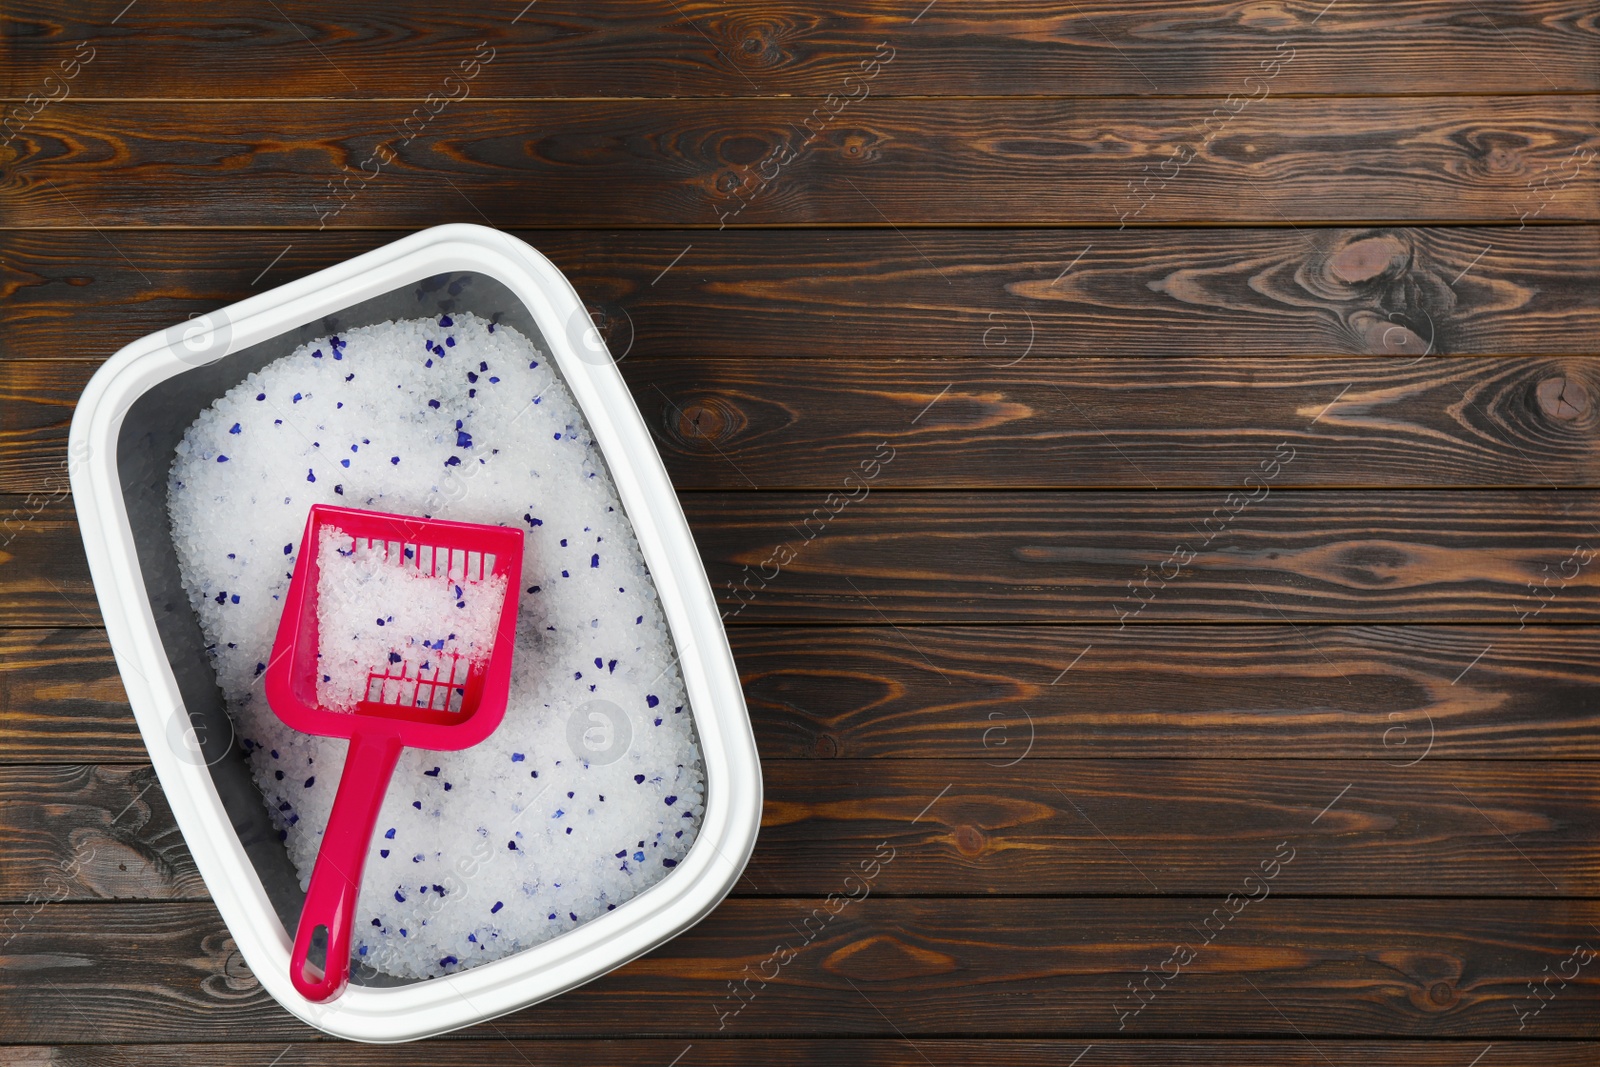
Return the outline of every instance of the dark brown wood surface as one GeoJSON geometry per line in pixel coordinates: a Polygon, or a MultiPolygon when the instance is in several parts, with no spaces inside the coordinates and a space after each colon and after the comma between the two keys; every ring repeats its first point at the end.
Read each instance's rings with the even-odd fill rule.
{"type": "Polygon", "coordinates": [[[892,227],[924,224],[1321,223],[1592,221],[1600,218],[1600,199],[1591,180],[1600,148],[1590,96],[1279,97],[1257,93],[1259,102],[1233,110],[1222,99],[878,100],[807,130],[811,100],[462,102],[432,115],[422,135],[396,131],[410,111],[391,102],[239,102],[234,104],[64,101],[43,109],[0,153],[12,176],[0,190],[0,213],[24,227],[145,226],[395,227],[419,218],[531,227],[864,225],[879,228],[884,242],[904,240],[892,227]]]}
{"type": "Polygon", "coordinates": [[[0,1064],[703,1064],[1587,1066],[1600,1054],[1600,933],[1600,203],[1600,22],[1580,0],[1282,2],[840,0],[818,7],[682,2],[196,6],[166,0],[0,3],[0,797],[0,1064]],[[600,324],[678,489],[727,621],[767,780],[761,839],[732,897],[687,935],[560,1000],[418,1046],[378,1049],[327,1040],[274,1005],[235,949],[154,777],[101,624],[66,483],[66,435],[76,398],[98,365],[128,342],[441,222],[483,222],[517,233],[565,271],[600,324]],[[764,985],[759,968],[882,842],[895,853],[873,885],[764,985]],[[1269,897],[1236,908],[1281,849],[1269,897]],[[875,462],[868,493],[844,478],[875,462]]]}
{"type": "MultiPolygon", "coordinates": [[[[1009,229],[1003,232],[918,228],[901,237],[874,229],[517,231],[566,273],[600,321],[627,374],[653,357],[749,359],[940,360],[1000,371],[1024,358],[1396,356],[1401,364],[1436,355],[1587,355],[1600,324],[1600,227],[1531,225],[1506,227],[1009,229]]],[[[125,342],[397,239],[401,231],[148,229],[103,231],[80,229],[0,230],[0,284],[8,306],[8,329],[0,333],[0,359],[104,358],[125,342]]],[[[441,203],[440,221],[482,222],[462,205],[441,203]]],[[[1147,364],[1149,388],[1163,379],[1147,364]]]]}
{"type": "MultiPolygon", "coordinates": [[[[676,1033],[687,1038],[783,1035],[996,1036],[1025,1031],[1035,1036],[1191,1036],[1198,1031],[1261,1036],[1401,1035],[1418,1038],[1572,1038],[1592,1035],[1599,982],[1593,960],[1559,991],[1554,978],[1541,1008],[1527,984],[1562,969],[1578,944],[1595,945],[1600,904],[1593,900],[1419,900],[1372,895],[1361,899],[1264,898],[1226,921],[1211,917],[1223,898],[1137,897],[946,899],[869,897],[842,908],[807,943],[796,928],[824,903],[823,897],[728,900],[703,923],[644,958],[561,998],[561,1010],[527,1010],[460,1032],[464,1038],[676,1033]],[[1172,958],[1175,944],[1186,944],[1196,956],[1161,992],[1153,981],[1141,1012],[1128,984],[1172,958]],[[756,969],[786,940],[797,954],[763,990],[756,969]]],[[[210,903],[150,902],[47,905],[11,942],[0,988],[9,1009],[0,1020],[0,1041],[19,1043],[309,1039],[316,1033],[277,1007],[250,974],[210,903]]],[[[1258,861],[1272,860],[1280,841],[1262,842],[1258,861]]],[[[1286,871],[1311,860],[1296,851],[1286,871]]]]}
{"type": "Polygon", "coordinates": [[[823,9],[688,2],[642,6],[630,0],[540,1],[537,13],[518,3],[442,9],[369,3],[342,4],[337,16],[301,5],[232,10],[220,26],[195,18],[192,7],[174,0],[141,0],[136,13],[117,18],[127,0],[96,0],[64,10],[56,4],[27,0],[8,6],[20,30],[1,86],[8,97],[29,92],[83,41],[97,49],[74,92],[84,97],[417,97],[439,90],[442,78],[482,40],[496,51],[475,83],[475,96],[530,97],[820,95],[836,91],[884,39],[896,46],[891,75],[873,90],[883,95],[1073,96],[1231,92],[1266,59],[1292,54],[1293,92],[1520,92],[1600,89],[1600,54],[1582,0],[1478,0],[1462,9],[1422,0],[1340,0],[1338,18],[1320,18],[1320,5],[1042,0],[996,5],[973,1],[836,0],[823,9]],[[1507,60],[1507,52],[1524,57],[1537,74],[1507,60]]]}
{"type": "Polygon", "coordinates": [[[865,610],[888,622],[1107,622],[1131,625],[1168,621],[1395,622],[1594,622],[1600,603],[1600,570],[1592,566],[1600,530],[1600,499],[1588,491],[1372,492],[1279,491],[1258,484],[1248,490],[1031,493],[911,492],[870,496],[855,514],[816,494],[685,494],[684,502],[719,599],[739,621],[856,621],[865,610]],[[794,560],[782,567],[783,545],[793,546],[794,560]],[[807,540],[826,518],[829,530],[807,540]]]}

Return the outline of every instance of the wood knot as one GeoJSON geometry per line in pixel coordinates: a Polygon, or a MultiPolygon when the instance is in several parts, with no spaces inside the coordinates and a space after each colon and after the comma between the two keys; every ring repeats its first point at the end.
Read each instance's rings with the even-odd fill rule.
{"type": "Polygon", "coordinates": [[[818,758],[830,759],[839,756],[839,745],[837,739],[829,733],[819,733],[816,737],[813,745],[814,755],[818,758]]]}
{"type": "Polygon", "coordinates": [[[1278,3],[1253,3],[1244,7],[1236,16],[1240,25],[1249,29],[1264,32],[1278,31],[1296,28],[1301,21],[1292,10],[1287,9],[1285,5],[1278,3]]]}
{"type": "Polygon", "coordinates": [[[867,155],[870,142],[868,138],[858,132],[853,132],[845,135],[840,150],[842,155],[848,158],[859,160],[867,155]]]}
{"type": "Polygon", "coordinates": [[[1396,275],[1404,271],[1410,263],[1411,251],[1407,244],[1394,235],[1385,234],[1355,241],[1334,253],[1329,262],[1329,268],[1334,277],[1347,284],[1355,284],[1386,275],[1396,275]]]}
{"type": "Polygon", "coordinates": [[[704,32],[720,43],[715,46],[725,59],[742,68],[768,70],[781,67],[793,61],[792,44],[815,33],[819,25],[816,18],[766,9],[754,17],[737,11],[724,16],[709,14],[702,16],[704,32]]]}
{"type": "Polygon", "coordinates": [[[976,856],[983,852],[987,843],[986,838],[982,831],[975,827],[968,825],[964,825],[957,828],[955,834],[955,843],[959,852],[966,856],[976,856]]]}
{"type": "Polygon", "coordinates": [[[676,406],[669,404],[666,414],[667,427],[676,439],[690,448],[707,451],[716,451],[741,431],[747,422],[737,406],[720,396],[691,397],[676,406]]]}
{"type": "Polygon", "coordinates": [[[210,972],[200,982],[201,989],[216,1000],[235,1001],[252,998],[258,993],[259,984],[232,939],[224,934],[209,934],[202,941],[201,949],[206,955],[210,972]]]}
{"type": "Polygon", "coordinates": [[[1561,421],[1575,421],[1586,415],[1590,411],[1591,403],[1587,387],[1577,380],[1559,375],[1542,380],[1535,389],[1540,409],[1548,417],[1561,421]]]}
{"type": "Polygon", "coordinates": [[[1419,357],[1431,354],[1434,348],[1434,339],[1423,337],[1399,315],[1392,312],[1385,317],[1370,311],[1357,311],[1349,317],[1349,325],[1361,341],[1364,351],[1371,354],[1419,357]]]}
{"type": "Polygon", "coordinates": [[[717,404],[698,401],[692,401],[679,410],[679,432],[682,436],[712,439],[719,438],[725,434],[728,421],[717,404]]]}
{"type": "Polygon", "coordinates": [[[1406,980],[1404,986],[1408,1000],[1418,1011],[1430,1013],[1448,1011],[1459,1003],[1459,990],[1464,968],[1461,959],[1448,955],[1400,950],[1390,950],[1377,952],[1374,958],[1378,963],[1391,968],[1406,980]]]}
{"type": "Polygon", "coordinates": [[[1334,553],[1334,564],[1340,577],[1351,585],[1367,588],[1380,588],[1399,584],[1402,578],[1416,563],[1407,546],[1381,541],[1358,541],[1340,546],[1334,553]]]}
{"type": "Polygon", "coordinates": [[[759,27],[749,31],[734,51],[738,66],[768,70],[784,66],[792,60],[792,56],[781,44],[782,29],[771,27],[759,27]]]}
{"type": "Polygon", "coordinates": [[[1485,174],[1493,176],[1518,176],[1529,172],[1528,150],[1531,146],[1530,140],[1523,135],[1497,132],[1491,132],[1471,140],[1475,156],[1485,174]]]}
{"type": "Polygon", "coordinates": [[[869,163],[879,161],[887,141],[883,135],[871,128],[862,126],[845,127],[836,123],[820,131],[815,136],[815,143],[838,153],[841,158],[852,163],[869,163]]]}

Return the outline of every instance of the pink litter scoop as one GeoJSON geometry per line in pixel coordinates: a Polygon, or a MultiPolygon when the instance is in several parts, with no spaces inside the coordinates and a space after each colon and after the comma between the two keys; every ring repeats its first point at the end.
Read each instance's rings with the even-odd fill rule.
{"type": "Polygon", "coordinates": [[[340,994],[348,983],[351,928],[365,861],[385,793],[403,747],[459,751],[484,741],[502,721],[507,702],[516,629],[524,535],[520,529],[422,518],[315,504],[308,518],[264,681],[268,703],[284,724],[305,733],[350,739],[344,768],[297,927],[290,968],[293,985],[304,997],[321,1003],[340,994]],[[319,548],[324,527],[332,527],[392,563],[461,582],[505,577],[505,592],[491,651],[486,658],[440,657],[436,652],[416,663],[395,655],[369,669],[367,693],[350,712],[332,709],[319,702],[319,548]]]}

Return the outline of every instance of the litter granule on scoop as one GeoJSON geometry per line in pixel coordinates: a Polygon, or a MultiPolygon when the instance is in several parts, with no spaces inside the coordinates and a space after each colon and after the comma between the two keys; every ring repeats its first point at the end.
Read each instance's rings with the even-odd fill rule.
{"type": "Polygon", "coordinates": [[[422,707],[459,712],[462,701],[452,694],[451,682],[465,682],[471,665],[486,660],[491,653],[507,586],[504,575],[472,576],[465,574],[466,554],[441,555],[442,568],[435,566],[429,549],[404,547],[404,557],[391,559],[387,545],[358,540],[333,526],[322,527],[318,555],[317,603],[319,646],[317,701],[331,710],[353,711],[361,699],[397,703],[403,690],[422,707]],[[397,680],[410,678],[443,684],[417,686],[397,680]]]}
{"type": "MultiPolygon", "coordinates": [[[[303,885],[308,884],[343,765],[347,741],[300,734],[283,725],[267,706],[261,682],[298,552],[321,548],[299,544],[310,505],[318,502],[470,522],[522,526],[525,552],[513,675],[505,720],[483,744],[456,753],[405,749],[388,790],[365,868],[352,943],[356,963],[405,978],[438,976],[535,945],[615,908],[666,875],[687,854],[704,811],[703,772],[675,648],[627,518],[579,408],[545,356],[516,330],[467,313],[358,328],[306,344],[250,376],[201,413],[180,444],[169,477],[169,505],[178,560],[238,736],[303,885]]],[[[426,620],[406,625],[407,639],[449,640],[426,620]]]]}

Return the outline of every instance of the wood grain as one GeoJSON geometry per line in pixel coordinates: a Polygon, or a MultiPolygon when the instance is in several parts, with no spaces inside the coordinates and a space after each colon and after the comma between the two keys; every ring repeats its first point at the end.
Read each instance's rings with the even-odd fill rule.
{"type": "MultiPolygon", "coordinates": [[[[1085,1054],[1084,1067],[1111,1062],[1129,1067],[1326,1067],[1329,1061],[1344,1067],[1463,1067],[1485,1049],[1483,1041],[1435,1041],[1245,1040],[1122,1039],[1111,1044],[1102,1039],[863,1039],[697,1038],[688,1049],[680,1039],[626,1038],[581,1041],[490,1037],[463,1040],[449,1038],[398,1048],[339,1042],[145,1045],[127,1049],[90,1045],[0,1047],[0,1063],[10,1067],[122,1067],[133,1057],[143,1067],[190,1067],[198,1061],[217,1067],[261,1067],[282,1053],[287,1064],[314,1062],[332,1067],[476,1067],[501,1061],[562,1064],[571,1067],[663,1067],[680,1055],[679,1067],[744,1067],[751,1064],[782,1064],[797,1067],[925,1067],[928,1062],[976,1067],[1066,1067],[1074,1057],[1085,1054]]],[[[1493,1067],[1591,1067],[1600,1050],[1600,1042],[1525,1041],[1495,1044],[1493,1067]]]]}
{"type": "Polygon", "coordinates": [[[119,20],[116,0],[66,10],[41,0],[9,4],[8,20],[30,32],[7,34],[2,91],[8,98],[50,89],[40,85],[82,41],[96,49],[72,84],[72,95],[94,97],[418,97],[433,91],[484,40],[496,53],[473,82],[473,95],[526,97],[820,95],[839,91],[881,40],[894,44],[894,60],[871,88],[879,95],[1100,95],[1240,92],[1243,78],[1263,73],[1262,62],[1293,55],[1283,75],[1290,92],[1409,92],[1421,85],[1438,92],[1524,92],[1530,89],[1595,90],[1600,54],[1587,6],[1577,0],[1482,0],[1461,11],[1417,0],[1346,0],[1320,16],[1315,6],[1281,5],[1240,8],[1232,4],[1034,0],[997,7],[968,0],[947,0],[924,12],[918,3],[842,0],[807,8],[699,3],[642,7],[622,0],[540,4],[444,11],[419,3],[342,5],[337,16],[304,8],[230,11],[221,25],[178,2],[145,0],[119,20]]]}
{"type": "MultiPolygon", "coordinates": [[[[739,622],[1062,622],[1134,625],[1179,621],[1364,622],[1592,622],[1600,576],[1594,565],[1600,503],[1588,492],[1280,492],[1257,487],[1258,507],[1223,492],[881,493],[849,509],[840,495],[691,493],[682,498],[714,588],[730,617],[739,622]]],[[[859,486],[842,484],[840,493],[860,495],[859,486]]]]}
{"type": "MultiPolygon", "coordinates": [[[[900,236],[875,230],[520,231],[517,235],[557,263],[597,317],[625,371],[650,358],[950,359],[998,370],[1023,358],[1077,357],[1274,358],[1333,355],[1593,355],[1600,330],[1600,227],[1530,225],[1525,228],[1093,229],[979,231],[923,229],[900,236]]],[[[0,334],[0,359],[104,358],[129,341],[365,252],[402,236],[399,231],[96,231],[0,230],[0,294],[8,303],[8,329],[0,334]]]]}
{"type": "Polygon", "coordinates": [[[59,491],[18,497],[0,497],[0,627],[65,626],[99,627],[103,624],[93,592],[76,520],[65,493],[59,491]]]}
{"type": "MultiPolygon", "coordinates": [[[[729,634],[763,759],[975,759],[1000,768],[1025,752],[1037,758],[1376,759],[1400,766],[1419,759],[1600,759],[1600,726],[1591,697],[1600,685],[1600,631],[1584,627],[1321,627],[1311,636],[1280,624],[1259,626],[1031,627],[734,627],[729,634]]],[[[102,630],[0,630],[0,763],[142,764],[147,759],[102,630]]]]}
{"type": "Polygon", "coordinates": [[[757,892],[808,895],[824,891],[819,872],[838,871],[841,857],[870,854],[880,840],[898,850],[873,889],[889,895],[1226,895],[1263,854],[1285,840],[1304,857],[1273,882],[1273,892],[1319,895],[1473,897],[1594,896],[1600,884],[1591,831],[1600,819],[1600,796],[1588,763],[1422,762],[1409,767],[1372,761],[1266,761],[1046,760],[1025,758],[1009,767],[960,760],[858,761],[819,777],[811,765],[784,761],[769,771],[762,835],[747,877],[757,892]]]}
{"type": "MultiPolygon", "coordinates": [[[[810,489],[827,493],[866,456],[893,453],[871,482],[871,489],[1145,487],[1148,471],[1165,487],[1238,487],[1260,471],[1261,458],[1288,447],[1294,460],[1282,465],[1275,486],[1596,486],[1600,477],[1600,358],[1394,360],[1390,359],[1029,361],[1002,370],[966,361],[656,360],[624,365],[624,372],[678,489],[810,489]]],[[[66,486],[66,444],[75,400],[99,363],[0,360],[0,491],[50,493],[66,486]]]]}
{"type": "MultiPolygon", "coordinates": [[[[1208,944],[1197,930],[1223,899],[928,900],[867,898],[842,906],[807,943],[800,925],[826,904],[819,898],[727,901],[703,923],[648,956],[560,999],[463,1032],[463,1037],[627,1036],[745,1034],[766,1036],[1089,1035],[1155,1036],[1399,1036],[1441,1038],[1596,1038],[1600,985],[1593,960],[1561,989],[1553,977],[1542,1010],[1519,1032],[1519,1017],[1536,1007],[1528,983],[1558,971],[1580,943],[1595,944],[1600,905],[1593,901],[1264,900],[1247,907],[1208,944]],[[1131,985],[1173,958],[1175,941],[1189,943],[1196,958],[1133,1018],[1131,985]],[[799,951],[762,990],[758,968],[785,942],[799,951]]],[[[245,965],[209,903],[108,903],[43,907],[8,945],[0,985],[8,1010],[0,1019],[0,1037],[10,1043],[230,1040],[246,1034],[258,1041],[304,1041],[314,1034],[273,1003],[245,965]]]]}
{"type": "Polygon", "coordinates": [[[802,129],[814,108],[806,101],[461,102],[404,131],[407,108],[392,102],[97,103],[68,100],[45,109],[0,154],[12,175],[0,192],[0,212],[17,227],[146,226],[405,227],[451,221],[549,227],[990,224],[1149,224],[1239,222],[1593,221],[1600,216],[1600,188],[1582,176],[1600,154],[1596,99],[1587,96],[1310,98],[1269,96],[1206,121],[1222,100],[877,100],[802,129]]]}
{"type": "MultiPolygon", "coordinates": [[[[1600,648],[1595,630],[1582,627],[1287,627],[1269,626],[905,627],[734,627],[730,635],[764,760],[807,758],[895,759],[977,758],[1000,770],[1020,756],[1207,759],[1314,758],[1377,759],[1398,767],[1419,759],[1595,758],[1600,752],[1600,724],[1592,697],[1600,683],[1600,648]]],[[[47,729],[34,751],[52,751],[47,729]]]]}
{"type": "MultiPolygon", "coordinates": [[[[1062,760],[1029,757],[1018,746],[1012,765],[968,759],[833,762],[824,776],[811,761],[777,761],[767,764],[761,837],[736,894],[821,897],[855,868],[850,857],[894,854],[874,883],[875,894],[928,896],[1225,895],[1284,840],[1303,857],[1257,894],[1524,898],[1600,896],[1600,861],[1594,854],[1592,828],[1600,822],[1600,790],[1589,762],[1578,761],[1400,761],[1062,760]]],[[[149,768],[79,766],[0,768],[0,900],[206,899],[206,891],[149,768]]]]}
{"type": "Polygon", "coordinates": [[[7,844],[0,852],[0,890],[10,902],[99,898],[171,899],[206,898],[206,889],[150,767],[59,766],[10,768],[0,771],[0,832],[7,844]]]}
{"type": "Polygon", "coordinates": [[[83,628],[33,630],[0,629],[0,759],[9,762],[70,762],[76,759],[141,764],[146,758],[104,630],[83,628]]]}
{"type": "MultiPolygon", "coordinates": [[[[682,502],[726,619],[735,624],[792,622],[1063,623],[1131,626],[1178,622],[1594,624],[1600,617],[1600,500],[1591,491],[1271,491],[1270,485],[1253,487],[1254,505],[1237,492],[904,492],[871,494],[850,508],[837,493],[685,493],[682,502]]],[[[41,627],[100,625],[71,507],[57,498],[0,497],[6,540],[0,549],[0,626],[41,627]]]]}
{"type": "MultiPolygon", "coordinates": [[[[652,361],[626,369],[634,393],[679,488],[836,490],[864,456],[893,452],[871,487],[959,489],[1117,487],[1237,487],[1262,474],[1261,460],[1274,452],[1293,453],[1274,483],[1281,486],[1592,486],[1600,477],[1600,362],[1587,359],[1379,359],[1227,360],[1211,359],[1028,360],[1002,370],[973,361],[819,362],[814,360],[652,361]]],[[[54,409],[17,420],[22,424],[49,420],[54,409]]],[[[34,393],[47,401],[56,390],[48,385],[34,393]]],[[[30,454],[44,458],[55,450],[35,447],[30,454]]]]}

